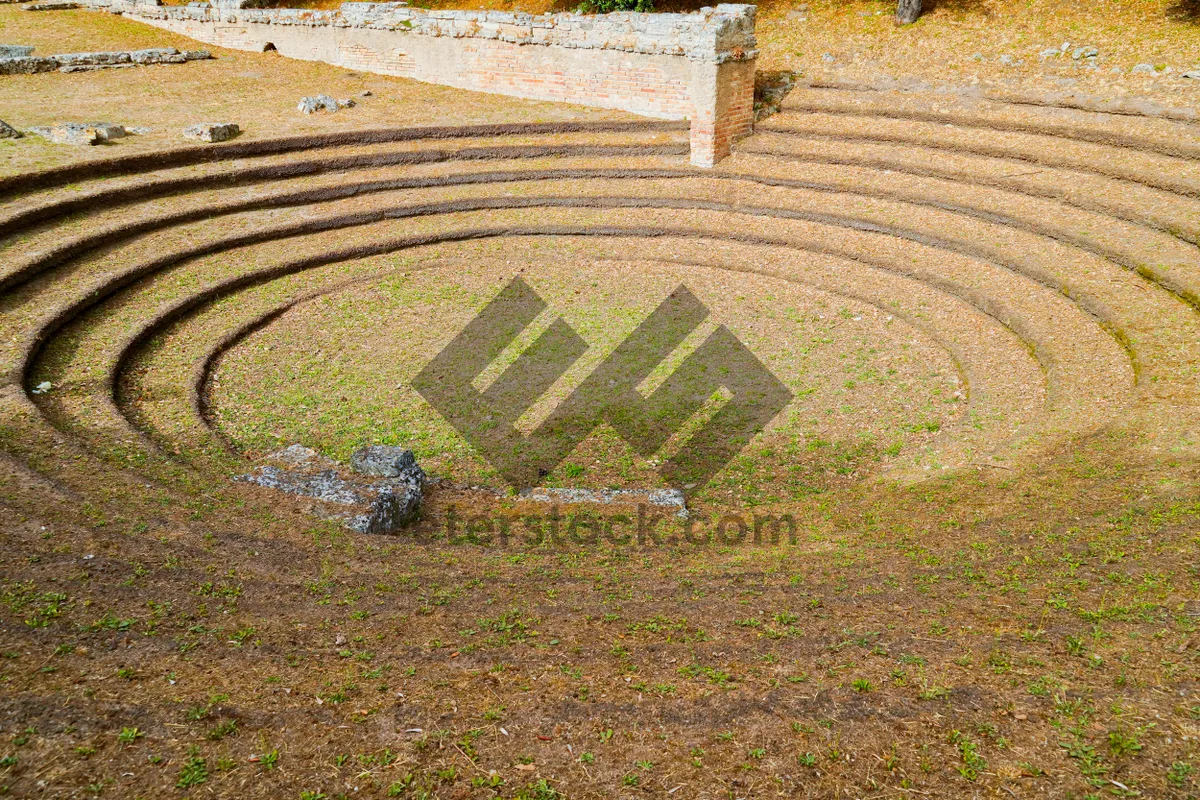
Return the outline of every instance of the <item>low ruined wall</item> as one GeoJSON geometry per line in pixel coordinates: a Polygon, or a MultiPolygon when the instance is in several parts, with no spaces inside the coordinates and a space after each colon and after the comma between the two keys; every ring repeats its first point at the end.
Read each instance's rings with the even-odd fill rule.
{"type": "Polygon", "coordinates": [[[338,10],[276,9],[244,9],[224,0],[210,6],[166,7],[123,0],[93,0],[91,4],[221,47],[252,51],[275,50],[285,56],[479,91],[624,110],[658,118],[691,120],[692,163],[709,167],[729,153],[731,141],[750,132],[753,119],[754,32],[755,6],[723,5],[689,14],[534,15],[508,12],[426,11],[395,3],[345,3],[338,10]]]}

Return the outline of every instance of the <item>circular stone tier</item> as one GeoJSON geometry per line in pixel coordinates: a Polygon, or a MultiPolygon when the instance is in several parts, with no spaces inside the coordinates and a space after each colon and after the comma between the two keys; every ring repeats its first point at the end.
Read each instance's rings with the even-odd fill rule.
{"type": "MultiPolygon", "coordinates": [[[[189,149],[6,180],[10,200],[1,218],[4,357],[11,383],[2,400],[19,436],[49,441],[64,435],[128,481],[181,462],[206,474],[229,475],[251,457],[296,440],[340,459],[365,442],[412,445],[433,474],[468,482],[497,482],[496,473],[412,387],[412,378],[513,276],[520,274],[549,305],[521,343],[559,317],[582,337],[588,349],[520,421],[528,431],[677,286],[686,285],[711,312],[697,337],[724,325],[792,391],[792,402],[707,488],[713,500],[786,499],[872,476],[916,479],[960,466],[1018,466],[1061,437],[1088,434],[1116,420],[1147,420],[1154,436],[1194,429],[1200,368],[1199,146],[1180,124],[1138,118],[1108,119],[1101,133],[1088,114],[990,103],[932,111],[915,101],[857,91],[800,90],[717,170],[687,167],[684,129],[660,123],[391,130],[189,149]]],[[[654,486],[656,464],[601,427],[546,478],[551,485],[654,486]]],[[[694,335],[657,370],[659,381],[698,341],[694,335]]]]}

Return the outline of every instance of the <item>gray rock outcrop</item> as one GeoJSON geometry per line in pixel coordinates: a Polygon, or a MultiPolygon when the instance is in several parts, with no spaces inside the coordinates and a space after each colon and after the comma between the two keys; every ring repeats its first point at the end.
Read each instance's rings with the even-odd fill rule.
{"type": "Polygon", "coordinates": [[[22,133],[4,121],[0,119],[0,139],[18,139],[23,137],[22,133]]]}
{"type": "Polygon", "coordinates": [[[356,452],[353,462],[372,472],[349,472],[339,464],[302,445],[293,445],[268,457],[267,462],[250,474],[238,476],[234,479],[317,501],[315,512],[323,518],[340,521],[346,528],[362,533],[394,533],[418,518],[427,478],[410,451],[387,447],[366,448],[356,452]]]}

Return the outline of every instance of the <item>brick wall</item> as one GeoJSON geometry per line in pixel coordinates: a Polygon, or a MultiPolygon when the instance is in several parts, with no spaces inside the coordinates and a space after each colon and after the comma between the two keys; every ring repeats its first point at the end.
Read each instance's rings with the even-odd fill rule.
{"type": "Polygon", "coordinates": [[[735,140],[750,133],[753,125],[754,61],[731,61],[714,65],[705,64],[694,67],[698,71],[703,71],[704,75],[694,80],[693,85],[697,88],[690,128],[691,161],[698,166],[710,167],[728,155],[735,140]]]}
{"type": "Polygon", "coordinates": [[[750,132],[753,119],[754,31],[755,5],[721,5],[690,14],[533,15],[507,12],[426,11],[394,3],[346,3],[333,12],[298,9],[241,9],[238,0],[221,0],[209,7],[157,6],[158,0],[85,0],[94,7],[100,7],[219,46],[260,51],[274,47],[281,55],[486,92],[618,109],[659,118],[691,120],[691,163],[708,168],[728,154],[733,140],[750,132]]]}

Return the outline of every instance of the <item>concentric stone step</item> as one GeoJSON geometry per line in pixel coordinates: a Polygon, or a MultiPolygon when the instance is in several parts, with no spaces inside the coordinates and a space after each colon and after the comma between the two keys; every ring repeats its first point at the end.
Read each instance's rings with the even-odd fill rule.
{"type": "MultiPolygon", "coordinates": [[[[852,341],[870,353],[915,351],[932,369],[924,378],[903,358],[893,369],[915,394],[907,404],[890,387],[871,391],[876,416],[917,431],[920,413],[941,420],[904,457],[884,459],[885,471],[898,475],[995,460],[1018,464],[1033,444],[1099,429],[1117,417],[1195,401],[1200,370],[1200,138],[1184,123],[973,101],[925,100],[879,93],[800,89],[717,169],[703,173],[686,165],[685,131],[672,125],[562,125],[381,131],[176,151],[33,175],[0,210],[0,311],[5,407],[29,435],[66,443],[122,472],[171,483],[183,468],[218,477],[247,442],[242,413],[224,405],[252,387],[222,383],[223,363],[252,364],[253,345],[299,324],[321,326],[317,313],[412,273],[451,286],[468,275],[498,277],[520,265],[553,284],[577,272],[611,271],[620,283],[677,276],[715,287],[742,285],[795,298],[831,334],[813,337],[849,355],[852,341]],[[858,333],[818,311],[834,307],[868,327],[858,333]]],[[[817,381],[790,414],[847,414],[848,388],[817,381]]],[[[426,360],[452,331],[449,324],[405,354],[403,371],[426,360]]],[[[810,344],[783,337],[792,369],[799,369],[810,344]]]]}

